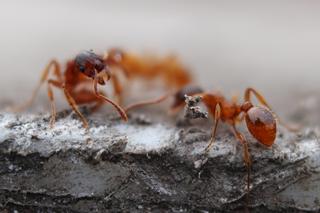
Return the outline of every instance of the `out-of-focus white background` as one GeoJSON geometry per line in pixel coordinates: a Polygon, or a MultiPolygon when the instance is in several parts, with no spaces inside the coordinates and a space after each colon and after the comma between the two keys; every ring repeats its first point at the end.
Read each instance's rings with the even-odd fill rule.
{"type": "Polygon", "coordinates": [[[277,109],[283,112],[296,103],[295,96],[320,89],[320,1],[225,1],[204,0],[200,1],[182,0],[137,1],[73,0],[57,0],[53,1],[39,0],[0,0],[0,90],[0,98],[9,99],[17,95],[20,102],[29,95],[39,78],[41,71],[51,58],[56,58],[62,62],[73,57],[81,50],[92,49],[99,52],[115,46],[138,52],[146,50],[161,54],[176,53],[186,65],[190,67],[199,83],[208,89],[219,89],[225,91],[228,96],[237,90],[241,95],[245,87],[250,86],[258,88],[277,109]]]}

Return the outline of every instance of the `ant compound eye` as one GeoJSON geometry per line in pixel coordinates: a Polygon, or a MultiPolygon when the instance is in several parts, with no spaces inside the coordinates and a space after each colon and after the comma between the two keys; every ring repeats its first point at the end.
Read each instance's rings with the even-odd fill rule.
{"type": "Polygon", "coordinates": [[[252,107],[247,111],[245,119],[249,132],[261,143],[267,146],[271,146],[274,142],[276,137],[276,122],[274,117],[270,110],[266,108],[260,107],[252,107]]]}
{"type": "Polygon", "coordinates": [[[83,72],[85,71],[85,66],[81,66],[80,64],[79,69],[82,73],[83,72]]]}

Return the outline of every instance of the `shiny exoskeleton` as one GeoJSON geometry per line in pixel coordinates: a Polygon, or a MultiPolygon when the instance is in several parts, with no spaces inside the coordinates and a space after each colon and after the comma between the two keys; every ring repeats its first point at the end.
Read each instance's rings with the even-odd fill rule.
{"type": "Polygon", "coordinates": [[[125,110],[127,110],[151,104],[155,104],[160,102],[171,96],[174,96],[174,103],[171,107],[171,110],[181,108],[185,103],[185,95],[192,96],[200,96],[204,105],[206,106],[209,112],[215,121],[212,131],[211,139],[204,153],[208,153],[214,142],[219,121],[222,121],[229,124],[233,133],[237,139],[243,146],[243,156],[247,171],[247,190],[249,193],[250,181],[250,176],[251,160],[247,141],[244,135],[237,130],[236,124],[244,120],[249,131],[253,137],[257,139],[257,141],[267,147],[272,146],[276,138],[277,128],[275,114],[272,112],[270,107],[262,95],[253,88],[247,88],[245,92],[243,104],[238,104],[236,100],[230,101],[225,98],[221,93],[213,93],[203,92],[203,90],[197,86],[187,85],[179,90],[175,93],[166,95],[152,102],[143,102],[132,105],[125,110]],[[254,106],[251,100],[251,94],[255,95],[257,99],[263,106],[254,106]]]}
{"type": "Polygon", "coordinates": [[[150,82],[154,80],[159,80],[168,92],[176,91],[187,85],[191,83],[192,78],[189,72],[179,61],[176,57],[172,55],[162,58],[156,57],[149,55],[138,55],[115,48],[108,51],[105,56],[105,63],[113,70],[111,80],[113,84],[114,88],[114,94],[117,99],[119,103],[122,103],[123,97],[123,85],[131,82],[136,79],[141,79],[145,82],[150,82]],[[118,69],[123,72],[125,77],[129,80],[125,83],[120,83],[119,78],[120,73],[116,71],[118,69]]]}
{"type": "Polygon", "coordinates": [[[270,107],[262,95],[253,88],[247,88],[245,91],[244,100],[244,104],[238,104],[236,100],[232,101],[227,100],[226,98],[219,93],[205,93],[195,94],[202,97],[203,104],[208,108],[209,113],[211,114],[215,121],[212,131],[212,136],[210,142],[204,151],[208,153],[214,142],[218,125],[220,120],[226,123],[230,126],[233,133],[237,139],[243,146],[243,156],[247,171],[247,196],[250,190],[250,176],[251,160],[247,141],[244,135],[237,130],[236,124],[244,120],[249,131],[253,137],[257,139],[257,141],[267,147],[271,147],[275,142],[277,130],[276,118],[270,107]],[[251,100],[251,94],[255,95],[257,99],[263,106],[255,106],[251,100]]]}

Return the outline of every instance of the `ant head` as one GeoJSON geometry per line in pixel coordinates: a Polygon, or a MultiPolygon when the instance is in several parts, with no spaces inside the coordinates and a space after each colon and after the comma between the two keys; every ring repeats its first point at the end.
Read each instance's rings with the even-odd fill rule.
{"type": "Polygon", "coordinates": [[[242,110],[246,113],[245,118],[248,130],[258,141],[266,146],[270,146],[274,143],[276,136],[277,127],[276,126],[276,120],[272,113],[269,109],[262,107],[254,106],[249,102],[245,102],[241,107],[242,110]]]}
{"type": "Polygon", "coordinates": [[[202,93],[203,91],[200,87],[192,85],[187,85],[179,90],[179,91],[175,93],[174,98],[174,102],[172,106],[171,105],[171,109],[177,108],[185,103],[185,95],[191,96],[197,94],[202,93]]]}
{"type": "MultiPolygon", "coordinates": [[[[104,63],[103,58],[98,55],[97,55],[92,51],[84,51],[76,56],[75,61],[75,66],[77,70],[85,75],[90,78],[95,78],[97,74],[98,74],[103,71],[107,74],[108,79],[108,81],[110,77],[110,73],[109,71],[104,63]]],[[[98,79],[99,84],[105,84],[105,83],[102,77],[99,77],[99,81],[98,79]]]]}

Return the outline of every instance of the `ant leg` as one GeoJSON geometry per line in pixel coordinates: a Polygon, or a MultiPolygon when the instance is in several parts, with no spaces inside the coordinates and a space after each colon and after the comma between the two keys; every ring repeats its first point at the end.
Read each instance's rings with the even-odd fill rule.
{"type": "Polygon", "coordinates": [[[51,87],[51,85],[52,85],[61,89],[62,88],[62,84],[58,81],[50,79],[49,78],[47,88],[48,92],[48,96],[50,101],[51,109],[50,127],[51,128],[53,128],[55,122],[56,112],[56,107],[55,107],[53,91],[51,87]]]}
{"type": "Polygon", "coordinates": [[[82,122],[85,129],[88,130],[89,126],[87,121],[86,119],[79,110],[77,105],[74,99],[70,94],[65,87],[65,85],[63,85],[63,87],[64,93],[69,104],[73,110],[80,118],[82,122]]]}
{"type": "Polygon", "coordinates": [[[123,120],[126,121],[128,120],[127,114],[126,113],[119,105],[108,98],[104,96],[104,95],[99,92],[98,91],[97,85],[98,83],[98,78],[94,78],[94,92],[96,96],[97,98],[98,96],[98,98],[110,103],[111,104],[115,107],[123,120]]]}
{"type": "Polygon", "coordinates": [[[118,103],[121,104],[122,104],[123,100],[122,99],[122,92],[123,90],[118,78],[114,73],[111,78],[113,86],[114,94],[114,95],[116,98],[118,103]]]}
{"type": "Polygon", "coordinates": [[[216,103],[215,110],[215,117],[214,115],[215,122],[214,127],[212,129],[212,133],[211,137],[210,142],[206,148],[205,151],[207,154],[210,150],[210,149],[212,146],[215,140],[216,132],[217,128],[221,115],[221,106],[219,102],[217,105],[216,103]]]}
{"type": "Polygon", "coordinates": [[[240,141],[243,146],[243,152],[244,150],[243,156],[244,160],[247,170],[247,204],[249,201],[250,183],[251,165],[250,153],[249,152],[248,144],[245,138],[236,128],[234,123],[230,126],[232,127],[232,131],[237,139],[240,141]]]}
{"type": "Polygon", "coordinates": [[[261,104],[265,106],[269,109],[271,110],[274,115],[278,120],[278,122],[290,131],[298,131],[298,128],[292,127],[281,120],[278,115],[274,112],[273,112],[271,107],[270,106],[266,101],[264,97],[256,90],[252,88],[248,88],[245,90],[245,94],[244,97],[245,101],[251,102],[251,93],[253,93],[261,104]]]}
{"type": "Polygon", "coordinates": [[[244,100],[250,102],[251,102],[251,93],[253,93],[257,98],[260,103],[265,106],[271,110],[272,110],[270,106],[266,101],[264,97],[256,90],[252,88],[247,88],[245,91],[244,100]]]}
{"type": "Polygon", "coordinates": [[[59,82],[62,82],[62,77],[59,63],[55,60],[53,60],[49,62],[49,63],[43,71],[41,77],[40,81],[37,86],[34,90],[30,99],[20,106],[14,108],[13,111],[21,111],[31,106],[35,99],[43,83],[47,80],[47,79],[52,66],[53,67],[53,71],[59,82]]]}
{"type": "MultiPolygon", "coordinates": [[[[104,103],[104,101],[98,98],[94,95],[94,96],[96,99],[96,103],[92,108],[91,106],[91,110],[90,108],[91,112],[96,112],[104,103]]],[[[106,96],[106,94],[104,92],[100,91],[98,92],[104,96],[106,96]]]]}
{"type": "Polygon", "coordinates": [[[143,101],[132,104],[126,107],[125,110],[127,112],[132,109],[141,107],[149,105],[157,104],[162,102],[166,100],[170,95],[171,94],[166,94],[158,98],[150,100],[143,101]]]}

